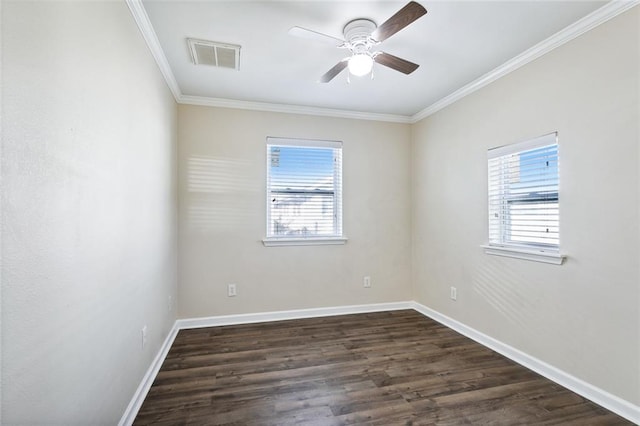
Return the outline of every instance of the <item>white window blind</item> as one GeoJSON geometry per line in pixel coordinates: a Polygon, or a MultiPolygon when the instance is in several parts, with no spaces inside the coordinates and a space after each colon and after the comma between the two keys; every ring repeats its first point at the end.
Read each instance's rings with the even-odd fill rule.
{"type": "Polygon", "coordinates": [[[488,194],[489,216],[489,245],[495,246],[532,249],[557,253],[559,249],[559,171],[557,133],[554,133],[524,142],[488,150],[488,194]]]}
{"type": "Polygon", "coordinates": [[[342,143],[334,141],[322,141],[276,138],[267,138],[267,239],[298,239],[342,237],[342,143]]]}

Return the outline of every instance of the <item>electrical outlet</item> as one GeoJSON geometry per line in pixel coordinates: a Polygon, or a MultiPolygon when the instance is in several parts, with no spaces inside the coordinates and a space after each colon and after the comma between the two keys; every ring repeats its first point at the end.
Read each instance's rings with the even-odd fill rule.
{"type": "Polygon", "coordinates": [[[371,286],[371,280],[370,276],[365,276],[363,279],[363,284],[364,288],[370,288],[371,286]]]}
{"type": "Polygon", "coordinates": [[[450,298],[455,301],[456,299],[457,301],[457,288],[452,286],[450,289],[450,298]]]}
{"type": "Polygon", "coordinates": [[[147,344],[147,325],[144,325],[141,331],[142,342],[142,346],[143,350],[146,346],[147,344]]]}
{"type": "Polygon", "coordinates": [[[234,297],[237,295],[237,291],[236,284],[228,284],[228,297],[234,297]]]}

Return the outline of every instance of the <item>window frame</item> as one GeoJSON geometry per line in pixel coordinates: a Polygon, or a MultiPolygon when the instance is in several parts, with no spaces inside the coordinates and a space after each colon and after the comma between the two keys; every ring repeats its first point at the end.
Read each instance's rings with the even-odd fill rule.
{"type": "MultiPolygon", "coordinates": [[[[557,131],[542,136],[521,142],[487,150],[487,174],[488,180],[487,207],[488,217],[488,244],[482,245],[486,254],[510,257],[560,265],[566,257],[560,253],[560,219],[559,215],[560,205],[560,177],[559,164],[556,165],[557,175],[551,181],[555,180],[555,191],[552,185],[550,191],[540,191],[535,186],[529,193],[506,192],[499,192],[500,202],[498,209],[503,212],[503,216],[498,219],[497,232],[493,230],[496,225],[492,216],[492,186],[494,182],[491,175],[492,170],[491,161],[515,154],[521,154],[537,149],[555,145],[556,149],[555,161],[559,163],[559,147],[557,131]],[[557,203],[558,218],[555,224],[558,230],[558,244],[553,244],[512,239],[513,230],[510,223],[512,221],[511,206],[533,204],[547,203],[551,201],[557,203]],[[499,235],[495,239],[494,231],[499,235]]],[[[502,172],[503,167],[499,165],[498,171],[502,172]]],[[[504,185],[501,181],[497,186],[501,187],[504,185]]],[[[535,183],[545,184],[544,180],[535,183]]],[[[531,236],[532,241],[538,237],[531,236]]]]}
{"type": "Polygon", "coordinates": [[[343,185],[342,174],[342,161],[343,143],[339,141],[304,139],[296,138],[266,137],[266,179],[265,190],[266,230],[265,237],[262,241],[265,246],[290,246],[313,245],[332,245],[345,244],[348,239],[344,236],[343,223],[343,210],[342,189],[343,185]],[[293,236],[272,234],[272,200],[271,174],[270,153],[271,147],[285,147],[308,148],[329,148],[337,150],[339,154],[336,159],[334,152],[334,160],[339,164],[334,164],[333,173],[333,191],[326,192],[333,195],[334,216],[333,221],[333,233],[329,235],[303,234],[293,236]]]}

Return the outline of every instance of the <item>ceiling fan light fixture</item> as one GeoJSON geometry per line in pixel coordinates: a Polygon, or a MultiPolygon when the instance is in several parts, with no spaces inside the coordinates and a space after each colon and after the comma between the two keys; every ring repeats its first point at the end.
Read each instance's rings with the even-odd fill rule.
{"type": "Polygon", "coordinates": [[[374,61],[370,54],[366,53],[362,53],[358,54],[354,54],[349,60],[348,63],[348,68],[350,73],[355,76],[362,76],[366,75],[370,73],[372,69],[374,61]]]}
{"type": "Polygon", "coordinates": [[[338,38],[299,27],[294,27],[289,30],[289,34],[300,37],[316,39],[350,51],[351,55],[341,60],[322,76],[319,81],[326,84],[347,68],[349,75],[362,76],[369,74],[373,80],[373,63],[375,62],[383,66],[405,74],[409,74],[416,70],[419,65],[384,52],[372,50],[379,44],[414,22],[428,12],[425,8],[415,1],[411,1],[379,26],[372,19],[360,18],[349,21],[343,28],[344,40],[338,38]]]}

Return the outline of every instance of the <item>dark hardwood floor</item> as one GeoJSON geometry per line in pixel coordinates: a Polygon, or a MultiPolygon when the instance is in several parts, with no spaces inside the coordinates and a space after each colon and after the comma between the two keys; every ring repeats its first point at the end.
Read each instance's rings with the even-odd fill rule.
{"type": "Polygon", "coordinates": [[[632,423],[412,310],[399,311],[185,330],[180,331],[133,424],[270,425],[458,425],[462,424],[521,425],[626,425],[632,423]]]}

